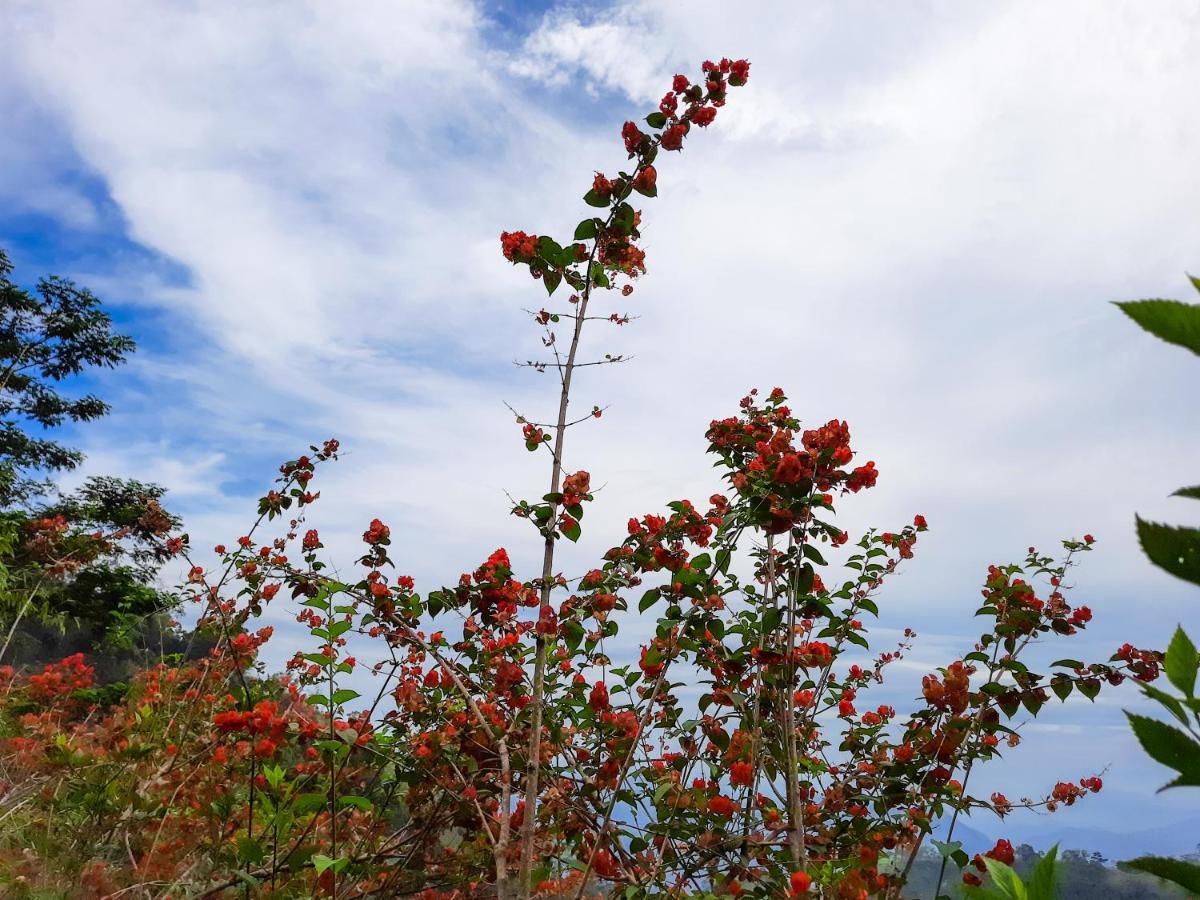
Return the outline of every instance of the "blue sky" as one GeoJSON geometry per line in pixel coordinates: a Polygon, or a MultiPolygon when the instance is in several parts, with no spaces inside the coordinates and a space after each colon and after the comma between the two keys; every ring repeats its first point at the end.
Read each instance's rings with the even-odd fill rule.
{"type": "MultiPolygon", "coordinates": [[[[580,568],[616,538],[625,519],[680,496],[706,498],[716,486],[704,455],[703,429],[753,385],[785,387],[805,420],[849,419],[858,448],[882,470],[879,488],[843,506],[848,525],[896,527],[923,512],[933,529],[885,602],[884,629],[913,624],[924,635],[893,691],[902,699],[932,667],[967,649],[976,592],[988,565],[1090,530],[1101,540],[1079,575],[1076,595],[1097,613],[1083,653],[1102,657],[1124,641],[1163,646],[1176,621],[1200,628],[1195,593],[1144,563],[1132,535],[1132,512],[1180,522],[1196,513],[1168,492],[1198,479],[1196,361],[1139,333],[1107,301],[1185,294],[1185,271],[1200,271],[1200,122],[1194,113],[1200,74],[1200,3],[676,3],[635,0],[607,5],[435,2],[288,3],[10,2],[0,15],[0,238],[26,282],[53,271],[93,287],[142,348],[130,365],[94,384],[115,411],[76,435],[93,472],[161,481],[199,547],[238,536],[279,461],[336,434],[348,453],[326,479],[318,525],[347,562],[366,521],[381,515],[403,539],[402,563],[427,587],[452,579],[501,544],[529,564],[538,548],[506,513],[505,493],[540,495],[540,468],[522,449],[504,401],[534,414],[551,406],[549,381],[511,366],[539,349],[520,309],[543,301],[497,252],[501,229],[569,234],[593,170],[620,166],[619,124],[649,111],[671,76],[721,54],[752,59],[752,81],[683,154],[660,167],[660,197],[645,208],[651,272],[630,302],[637,324],[599,337],[593,350],[634,354],[633,364],[582,378],[578,405],[614,404],[572,452],[604,488],[564,569],[580,568]]],[[[1030,793],[1110,765],[1106,793],[1069,812],[1071,823],[1130,829],[1188,814],[1195,798],[1153,795],[1166,776],[1139,755],[1121,720],[1132,693],[1045,712],[1001,777],[1030,793]]]]}

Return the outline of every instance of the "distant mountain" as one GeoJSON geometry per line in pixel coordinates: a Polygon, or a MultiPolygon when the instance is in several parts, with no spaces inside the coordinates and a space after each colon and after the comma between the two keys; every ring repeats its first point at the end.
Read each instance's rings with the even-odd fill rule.
{"type": "MultiPolygon", "coordinates": [[[[962,849],[970,856],[990,850],[995,845],[996,839],[978,828],[966,816],[960,816],[954,828],[953,840],[962,843],[962,849]]],[[[941,841],[945,841],[949,825],[949,817],[945,817],[934,830],[934,839],[941,841]]]]}
{"type": "MultiPolygon", "coordinates": [[[[1193,817],[1185,820],[1130,832],[1121,832],[1076,825],[1058,824],[1050,820],[1023,821],[1018,815],[1003,823],[993,820],[984,825],[961,816],[954,830],[954,840],[962,841],[964,850],[970,855],[990,849],[999,835],[1008,838],[1015,846],[1025,842],[1041,852],[1058,843],[1061,850],[1074,849],[1100,853],[1110,861],[1115,862],[1143,855],[1179,856],[1196,851],[1200,841],[1200,817],[1193,817]]],[[[948,818],[935,832],[937,840],[945,840],[948,818]]]]}
{"type": "Polygon", "coordinates": [[[1146,855],[1178,856],[1196,851],[1200,841],[1200,817],[1193,817],[1183,821],[1125,833],[1080,826],[1055,826],[1051,823],[1034,823],[1032,827],[1021,828],[1017,822],[1009,832],[1009,838],[1014,843],[1028,843],[1037,849],[1044,850],[1056,843],[1063,849],[1078,849],[1099,852],[1113,862],[1146,855]]]}

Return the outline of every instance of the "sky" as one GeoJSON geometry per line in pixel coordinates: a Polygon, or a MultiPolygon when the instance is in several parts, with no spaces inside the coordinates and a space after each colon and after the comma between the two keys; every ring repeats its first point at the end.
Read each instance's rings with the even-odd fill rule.
{"type": "MultiPolygon", "coordinates": [[[[374,516],[392,526],[399,564],[425,589],[452,582],[501,545],[526,572],[541,558],[536,538],[508,514],[508,494],[536,498],[544,491],[542,461],[525,452],[508,406],[545,421],[557,397],[552,377],[513,366],[543,351],[524,309],[543,305],[543,290],[500,257],[500,230],[570,236],[594,171],[621,167],[620,124],[650,112],[676,72],[694,74],[704,58],[748,57],[752,76],[708,129],[659,165],[659,197],[643,205],[649,271],[627,304],[636,322],[588,335],[585,353],[632,355],[631,363],[583,371],[574,408],[608,407],[603,418],[574,431],[566,462],[603,486],[562,569],[576,575],[622,535],[625,520],[683,496],[703,502],[719,485],[703,449],[708,420],[731,414],[748,388],[782,386],[805,422],[847,419],[858,451],[881,469],[879,487],[840,505],[846,528],[898,528],[921,512],[932,528],[882,601],[881,642],[911,624],[922,636],[891,689],[902,702],[925,673],[970,649],[973,610],[987,567],[1090,531],[1099,541],[1075,579],[1074,599],[1094,609],[1093,627],[1065,655],[1105,658],[1123,642],[1162,647],[1179,621],[1200,631],[1196,591],[1145,563],[1133,536],[1133,513],[1170,522],[1198,521],[1194,505],[1167,495],[1199,478],[1197,360],[1140,332],[1110,301],[1189,295],[1185,272],[1200,272],[1200,116],[1200,2],[976,2],[619,2],[604,4],[365,0],[355,3],[0,0],[0,236],[24,284],[54,272],[92,288],[141,349],[126,367],[83,383],[112,402],[113,414],[68,435],[89,457],[73,478],[110,473],[160,482],[199,548],[243,533],[279,464],[329,436],[341,440],[345,456],[324,475],[314,520],[335,556],[350,565],[357,537],[374,516]]],[[[1153,793],[1169,776],[1139,753],[1120,711],[1140,706],[1132,688],[1046,710],[994,777],[1013,797],[1105,769],[1106,791],[1061,815],[1065,824],[1128,831],[1186,817],[1195,796],[1153,793]]],[[[297,631],[278,610],[282,659],[297,631]]]]}

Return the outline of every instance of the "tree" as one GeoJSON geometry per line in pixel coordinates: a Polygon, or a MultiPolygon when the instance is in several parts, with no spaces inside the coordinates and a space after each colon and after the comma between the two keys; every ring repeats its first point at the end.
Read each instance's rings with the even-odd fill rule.
{"type": "Polygon", "coordinates": [[[30,502],[50,490],[45,474],[76,468],[83,459],[81,452],[33,432],[38,426],[44,431],[62,426],[66,422],[91,421],[108,413],[109,405],[92,394],[73,399],[59,392],[59,385],[90,368],[113,368],[124,362],[136,346],[130,337],[113,333],[111,319],[100,307],[100,300],[86,289],[53,275],[39,281],[35,293],[27,292],[10,279],[13,267],[6,253],[0,249],[0,507],[8,508],[30,502]]]}
{"type": "Polygon", "coordinates": [[[160,504],[165,490],[157,485],[107,476],[90,478],[74,492],[30,513],[9,512],[0,524],[9,536],[0,553],[6,576],[0,595],[0,621],[7,625],[0,647],[0,661],[21,664],[40,662],[104,645],[107,658],[102,680],[125,675],[130,653],[139,641],[175,645],[164,615],[177,604],[177,597],[156,587],[156,579],[165,557],[160,537],[181,523],[160,504]]]}
{"type": "MultiPolygon", "coordinates": [[[[153,584],[164,557],[152,539],[180,523],[161,507],[163,487],[114,477],[92,477],[71,495],[55,498],[51,474],[75,468],[83,460],[83,453],[42,435],[69,422],[91,421],[109,412],[109,405],[93,394],[72,398],[59,391],[64,383],[90,369],[116,368],[136,348],[133,339],[113,332],[111,319],[95,295],[70,281],[52,276],[41,280],[32,294],[11,281],[12,265],[6,253],[0,249],[0,511],[0,595],[0,661],[30,664],[74,650],[130,648],[138,637],[168,639],[164,613],[176,600],[153,584]]],[[[108,677],[121,670],[120,658],[110,658],[108,677]]]]}

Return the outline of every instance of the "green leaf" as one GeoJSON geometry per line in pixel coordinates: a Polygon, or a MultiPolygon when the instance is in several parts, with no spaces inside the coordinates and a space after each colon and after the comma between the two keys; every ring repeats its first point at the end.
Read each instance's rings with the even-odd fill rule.
{"type": "Polygon", "coordinates": [[[646,116],[645,121],[651,128],[660,129],[666,124],[667,118],[665,114],[660,111],[656,111],[646,116]]]}
{"type": "Polygon", "coordinates": [[[594,218],[590,218],[582,221],[578,224],[573,236],[575,240],[581,241],[595,237],[598,232],[598,220],[594,218]]]}
{"type": "Polygon", "coordinates": [[[341,871],[349,862],[349,858],[343,858],[333,859],[327,856],[320,854],[313,854],[311,861],[317,873],[320,874],[328,869],[332,869],[335,873],[341,871]]]}
{"type": "Polygon", "coordinates": [[[709,554],[703,553],[693,558],[690,563],[693,568],[699,570],[706,570],[711,564],[711,558],[709,554]]]}
{"type": "Polygon", "coordinates": [[[593,284],[598,287],[605,288],[609,287],[610,282],[601,262],[592,262],[589,272],[589,276],[593,284]]]}
{"type": "Polygon", "coordinates": [[[344,807],[349,805],[364,811],[370,811],[373,807],[373,803],[366,797],[354,795],[345,795],[337,798],[338,805],[344,807]]]}
{"type": "Polygon", "coordinates": [[[359,692],[348,688],[344,688],[338,690],[333,693],[332,698],[334,704],[340,705],[356,699],[360,696],[359,692]]]}
{"type": "Polygon", "coordinates": [[[962,841],[947,842],[932,840],[932,845],[938,850],[939,854],[942,858],[950,858],[954,853],[962,848],[962,841]]]}
{"type": "Polygon", "coordinates": [[[547,291],[548,295],[552,295],[561,282],[562,278],[561,272],[554,270],[547,270],[543,275],[542,281],[547,291]]]}
{"type": "Polygon", "coordinates": [[[1193,305],[1173,300],[1149,299],[1140,301],[1120,302],[1115,304],[1145,330],[1165,341],[1184,347],[1200,355],[1200,305],[1193,305]]]}
{"type": "Polygon", "coordinates": [[[563,535],[573,542],[577,542],[581,534],[581,525],[576,521],[572,520],[570,525],[560,525],[560,531],[563,535]]]}
{"type": "Polygon", "coordinates": [[[1038,862],[1028,876],[1027,884],[1029,900],[1055,900],[1058,871],[1057,856],[1058,846],[1056,843],[1038,862]]]}
{"type": "Polygon", "coordinates": [[[1181,488],[1173,492],[1171,496],[1175,496],[1186,497],[1196,499],[1200,499],[1200,486],[1189,487],[1181,488]]]}
{"type": "Polygon", "coordinates": [[[1074,671],[1085,667],[1081,661],[1072,659],[1061,659],[1051,663],[1051,667],[1065,667],[1074,671]]]}
{"type": "Polygon", "coordinates": [[[1065,701],[1069,696],[1072,690],[1073,684],[1070,678],[1060,675],[1051,679],[1050,685],[1052,690],[1060,700],[1065,701]]]}
{"type": "Polygon", "coordinates": [[[583,198],[588,205],[595,207],[601,208],[609,206],[611,195],[601,195],[593,189],[587,192],[583,198]]]}
{"type": "Polygon", "coordinates": [[[586,632],[579,621],[569,620],[561,624],[560,631],[564,637],[568,648],[572,651],[576,650],[579,646],[586,632]]]}
{"type": "Polygon", "coordinates": [[[1193,697],[1198,667],[1200,669],[1200,657],[1195,646],[1181,627],[1178,627],[1167,649],[1164,661],[1164,668],[1171,683],[1188,697],[1193,697]]]}
{"type": "Polygon", "coordinates": [[[1155,565],[1180,578],[1200,586],[1200,529],[1179,527],[1150,522],[1135,516],[1139,540],[1144,552],[1155,565]]]}
{"type": "Polygon", "coordinates": [[[1017,900],[1028,900],[1029,896],[1025,886],[1012,868],[992,858],[984,857],[984,862],[995,886],[1007,897],[1017,900]]]}
{"type": "Polygon", "coordinates": [[[656,603],[661,596],[658,589],[652,589],[645,592],[639,603],[639,612],[644,612],[656,603]]]}
{"type": "Polygon", "coordinates": [[[327,795],[321,793],[312,792],[310,793],[303,793],[296,797],[292,805],[292,809],[296,815],[303,815],[315,812],[325,807],[328,801],[327,795]]]}
{"type": "Polygon", "coordinates": [[[237,842],[237,857],[239,861],[251,865],[258,865],[265,857],[265,848],[258,840],[242,835],[237,842]]]}
{"type": "Polygon", "coordinates": [[[1200,893],[1200,865],[1176,859],[1153,857],[1141,857],[1117,864],[1120,869],[1143,872],[1164,879],[1180,886],[1193,893],[1200,893]]]}
{"type": "Polygon", "coordinates": [[[1168,693],[1157,688],[1152,685],[1143,683],[1140,686],[1145,696],[1154,700],[1169,711],[1183,725],[1188,726],[1188,719],[1183,704],[1176,698],[1168,693]]]}
{"type": "Polygon", "coordinates": [[[1200,745],[1181,730],[1158,720],[1126,712],[1127,717],[1136,736],[1147,754],[1156,761],[1180,773],[1178,777],[1158,790],[1180,786],[1200,786],[1200,745]]]}
{"type": "Polygon", "coordinates": [[[1101,684],[1098,678],[1087,678],[1076,683],[1076,689],[1090,700],[1094,700],[1101,690],[1101,684]]]}

